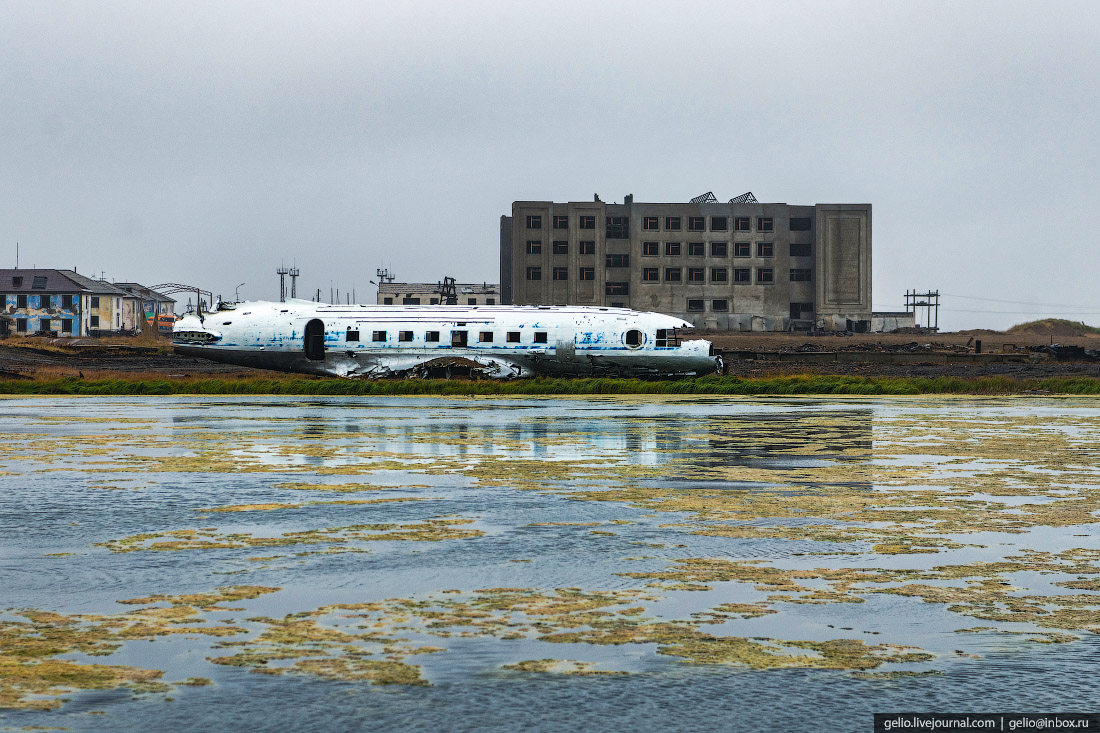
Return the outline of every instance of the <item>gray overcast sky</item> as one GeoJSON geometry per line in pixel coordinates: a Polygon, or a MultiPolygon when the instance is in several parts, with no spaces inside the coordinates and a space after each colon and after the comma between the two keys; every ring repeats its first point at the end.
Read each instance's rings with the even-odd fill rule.
{"type": "Polygon", "coordinates": [[[0,5],[0,265],[13,266],[18,241],[21,266],[68,267],[118,280],[191,283],[231,297],[238,282],[244,299],[277,298],[279,263],[298,264],[300,294],[335,285],[373,303],[374,268],[387,266],[402,280],[497,281],[499,219],[516,199],[623,201],[683,201],[712,189],[722,201],[751,189],[762,201],[872,203],[875,309],[899,308],[907,287],[946,292],[940,324],[947,328],[1002,327],[1048,314],[1100,324],[1095,228],[1100,187],[1100,2],[818,2],[687,3],[589,2],[225,2],[4,0],[0,5]]]}

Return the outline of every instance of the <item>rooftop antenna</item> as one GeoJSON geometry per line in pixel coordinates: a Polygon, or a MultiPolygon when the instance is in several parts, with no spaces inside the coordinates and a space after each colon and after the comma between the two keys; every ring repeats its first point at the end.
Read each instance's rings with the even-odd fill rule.
{"type": "Polygon", "coordinates": [[[16,246],[16,264],[15,269],[19,269],[19,244],[17,241],[16,246]]]}
{"type": "Polygon", "coordinates": [[[280,278],[280,302],[285,302],[286,297],[285,276],[291,271],[284,266],[280,266],[276,271],[280,278]]]}
{"type": "Polygon", "coordinates": [[[376,275],[381,283],[391,283],[395,280],[395,275],[391,274],[387,268],[377,268],[376,271],[376,275]]]}
{"type": "Polygon", "coordinates": [[[291,298],[294,299],[296,298],[296,280],[300,273],[300,271],[297,267],[293,267],[287,272],[290,276],[291,280],[291,298]]]}

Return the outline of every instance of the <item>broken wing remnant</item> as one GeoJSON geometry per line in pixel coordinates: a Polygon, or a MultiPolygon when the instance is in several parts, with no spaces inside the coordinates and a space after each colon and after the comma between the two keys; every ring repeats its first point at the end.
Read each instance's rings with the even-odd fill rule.
{"type": "Polygon", "coordinates": [[[294,299],[286,302],[246,302],[207,314],[186,316],[175,324],[173,341],[175,352],[249,367],[344,377],[413,377],[474,375],[501,379],[528,377],[538,374],[559,375],[670,376],[714,373],[719,364],[707,340],[683,340],[683,331],[692,325],[672,316],[615,308],[572,306],[430,306],[328,305],[294,299]]]}

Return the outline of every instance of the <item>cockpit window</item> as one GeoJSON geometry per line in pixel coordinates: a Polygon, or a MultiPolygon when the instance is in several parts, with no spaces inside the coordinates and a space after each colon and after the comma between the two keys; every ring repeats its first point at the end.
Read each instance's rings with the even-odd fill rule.
{"type": "Polygon", "coordinates": [[[655,347],[679,347],[681,343],[681,338],[677,329],[657,329],[656,336],[655,347]]]}

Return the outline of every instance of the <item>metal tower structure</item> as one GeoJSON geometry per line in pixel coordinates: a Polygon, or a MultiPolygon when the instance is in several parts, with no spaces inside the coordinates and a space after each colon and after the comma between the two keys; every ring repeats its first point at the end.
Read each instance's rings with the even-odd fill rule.
{"type": "Polygon", "coordinates": [[[713,192],[708,191],[708,192],[690,199],[690,203],[696,204],[703,203],[719,203],[713,192]]]}
{"type": "Polygon", "coordinates": [[[290,273],[290,270],[284,266],[280,266],[276,271],[280,278],[280,302],[285,302],[286,297],[285,276],[290,273]]]}
{"type": "Polygon", "coordinates": [[[938,324],[939,294],[938,290],[919,294],[915,289],[911,291],[907,290],[905,295],[906,301],[906,311],[913,313],[916,322],[918,308],[924,308],[924,328],[934,331],[938,331],[938,324]]]}
{"type": "Polygon", "coordinates": [[[295,267],[291,267],[289,271],[289,275],[291,279],[291,291],[290,295],[292,299],[296,298],[296,280],[300,273],[299,269],[295,267]]]}
{"type": "Polygon", "coordinates": [[[730,204],[753,203],[759,203],[758,201],[751,191],[750,191],[733,198],[729,201],[730,204]]]}
{"type": "Polygon", "coordinates": [[[387,268],[379,268],[375,271],[380,283],[391,283],[395,280],[395,275],[391,274],[387,268]]]}

